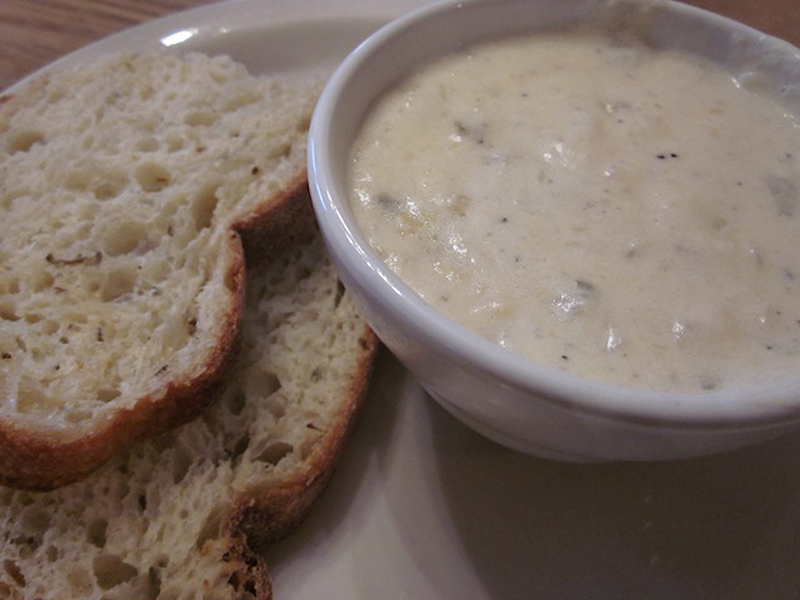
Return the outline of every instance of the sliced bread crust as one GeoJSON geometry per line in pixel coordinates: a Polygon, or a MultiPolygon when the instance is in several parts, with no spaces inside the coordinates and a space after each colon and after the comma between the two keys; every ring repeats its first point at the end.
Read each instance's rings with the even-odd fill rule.
{"type": "Polygon", "coordinates": [[[116,456],[84,480],[51,492],[30,492],[0,487],[0,556],[0,596],[19,599],[79,598],[116,600],[142,598],[160,600],[272,598],[266,565],[255,549],[283,536],[302,518],[328,481],[365,393],[378,344],[331,266],[318,233],[312,240],[291,247],[264,267],[248,269],[248,292],[241,351],[221,399],[203,415],[177,429],[138,444],[116,456]]]}
{"type": "Polygon", "coordinates": [[[241,66],[224,57],[164,53],[110,56],[74,71],[54,73],[39,78],[0,104],[0,325],[0,483],[21,488],[50,489],[80,479],[134,441],[172,428],[198,415],[213,401],[230,364],[239,332],[245,280],[243,244],[266,255],[292,241],[307,225],[299,208],[305,195],[305,136],[319,85],[291,86],[272,79],[252,77],[241,66]]]}

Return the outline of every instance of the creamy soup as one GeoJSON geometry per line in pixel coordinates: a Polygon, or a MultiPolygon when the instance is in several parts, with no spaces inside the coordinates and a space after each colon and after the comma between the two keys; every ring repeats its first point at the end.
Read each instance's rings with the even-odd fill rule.
{"type": "Polygon", "coordinates": [[[592,378],[641,388],[689,392],[717,390],[737,384],[800,374],[800,119],[779,102],[747,89],[731,75],[697,58],[580,32],[521,37],[482,44],[427,65],[386,95],[372,110],[353,149],[351,160],[352,207],[363,233],[392,270],[434,307],[501,346],[539,362],[592,378]]]}

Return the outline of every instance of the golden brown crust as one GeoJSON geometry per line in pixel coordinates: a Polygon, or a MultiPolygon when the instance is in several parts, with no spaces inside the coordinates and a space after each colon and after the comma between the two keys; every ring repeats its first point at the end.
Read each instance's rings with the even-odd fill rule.
{"type": "Polygon", "coordinates": [[[132,442],[171,429],[196,417],[214,400],[235,357],[236,344],[240,330],[245,298],[244,254],[240,236],[232,231],[227,238],[231,257],[231,264],[226,275],[227,284],[231,292],[231,307],[226,322],[219,324],[219,335],[215,346],[207,361],[193,377],[169,381],[160,392],[140,399],[132,409],[119,410],[100,430],[76,439],[64,439],[56,433],[17,428],[0,420],[0,484],[23,489],[49,490],[77,481],[96,469],[115,453],[132,442]]]}
{"type": "Polygon", "coordinates": [[[246,256],[250,261],[260,262],[288,247],[292,246],[309,238],[315,230],[316,224],[305,172],[301,172],[281,195],[268,204],[261,205],[254,211],[234,222],[233,228],[241,234],[246,256]]]}

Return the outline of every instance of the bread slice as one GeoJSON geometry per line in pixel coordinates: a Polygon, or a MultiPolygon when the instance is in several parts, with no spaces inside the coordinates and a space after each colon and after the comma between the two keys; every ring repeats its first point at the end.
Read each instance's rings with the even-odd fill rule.
{"type": "Polygon", "coordinates": [[[244,286],[243,244],[258,245],[265,255],[286,244],[312,219],[296,200],[305,194],[306,131],[318,90],[317,83],[289,85],[273,79],[254,77],[228,58],[190,54],[183,56],[166,52],[111,56],[75,70],[46,74],[0,102],[0,482],[15,487],[49,489],[81,478],[131,442],[172,428],[199,414],[213,400],[232,357],[240,325],[244,286]]]}
{"type": "Polygon", "coordinates": [[[310,243],[297,245],[265,268],[248,271],[248,295],[242,351],[221,400],[195,421],[137,445],[115,457],[84,480],[51,492],[33,492],[0,488],[0,597],[17,599],[52,598],[185,600],[270,597],[270,584],[262,559],[250,549],[284,535],[302,516],[325,483],[365,390],[377,342],[340,284],[317,235],[310,243]]]}

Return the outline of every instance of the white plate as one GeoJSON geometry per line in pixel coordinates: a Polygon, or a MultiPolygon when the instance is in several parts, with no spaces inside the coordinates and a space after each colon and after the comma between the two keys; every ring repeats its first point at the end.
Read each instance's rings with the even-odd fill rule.
{"type": "MultiPolygon", "coordinates": [[[[674,463],[599,465],[563,465],[516,454],[479,437],[439,409],[385,351],[380,358],[367,404],[331,485],[300,529],[267,552],[276,600],[475,599],[649,599],[797,599],[800,592],[800,434],[725,456],[674,463]]],[[[252,71],[302,76],[330,71],[346,52],[385,20],[423,3],[419,0],[243,0],[197,8],[139,26],[92,45],[54,64],[77,63],[92,55],[118,49],[154,46],[185,36],[182,48],[212,52],[225,52],[246,63],[252,71]]]]}

